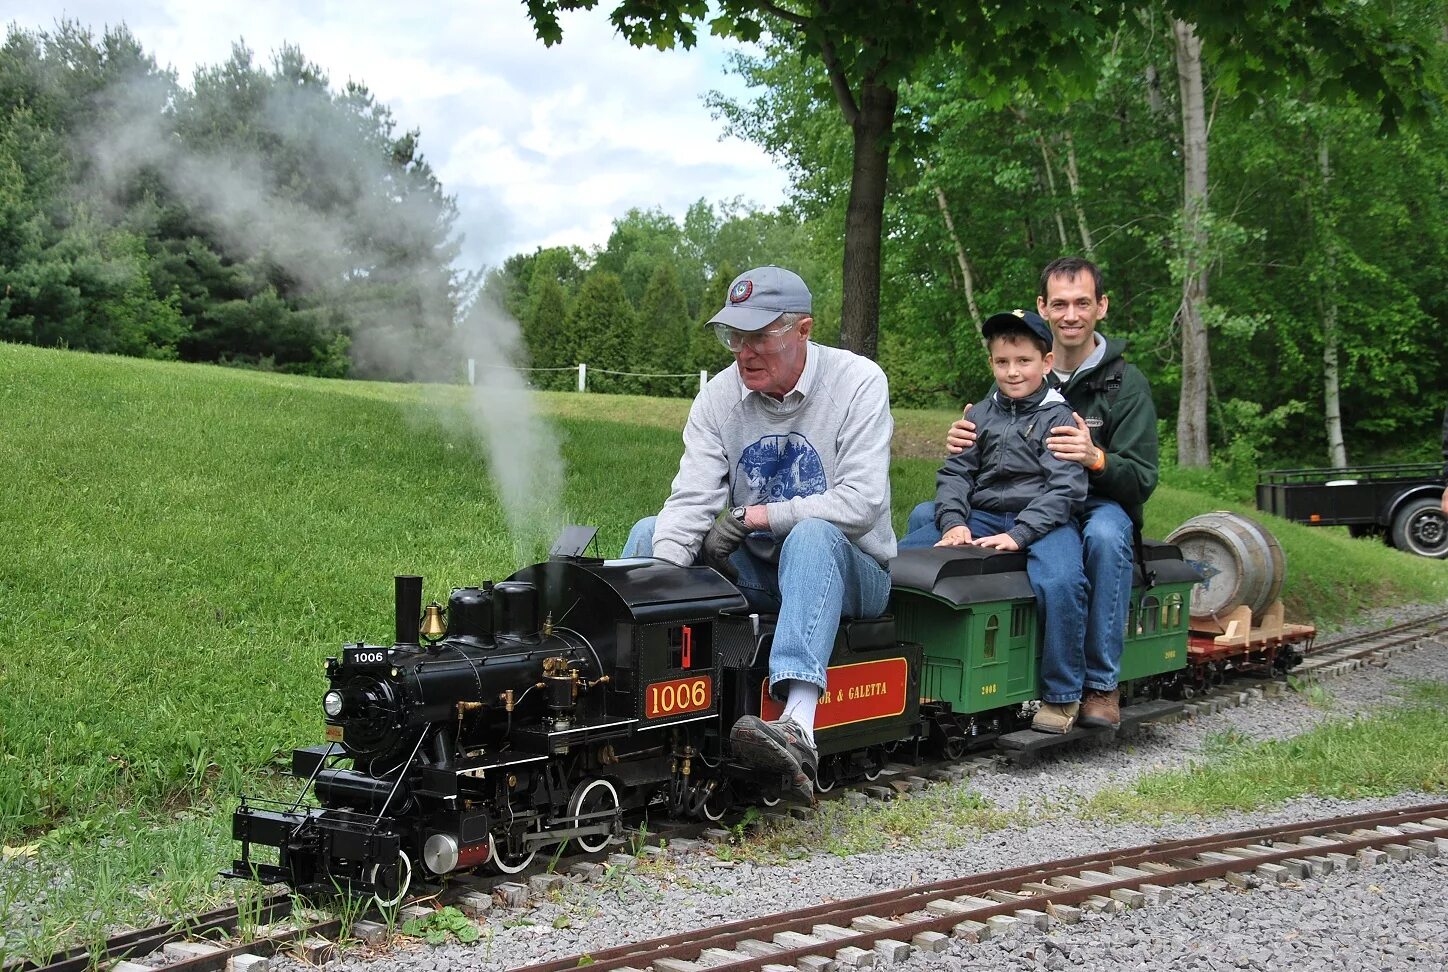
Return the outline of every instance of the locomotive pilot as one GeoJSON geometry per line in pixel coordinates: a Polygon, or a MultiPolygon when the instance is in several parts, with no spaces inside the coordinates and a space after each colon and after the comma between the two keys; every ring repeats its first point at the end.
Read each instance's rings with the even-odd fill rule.
{"type": "Polygon", "coordinates": [[[870,359],[810,341],[813,299],[802,278],[787,269],[769,265],[748,271],[733,280],[724,306],[708,323],[735,358],[735,363],[712,378],[693,402],[684,432],[684,454],[661,513],[636,523],[622,555],[657,558],[680,565],[709,564],[734,581],[756,611],[778,614],[769,663],[769,692],[785,706],[776,722],[745,715],[731,730],[731,749],[740,763],[784,774],[801,798],[811,801],[818,761],[814,737],[815,711],[841,617],[873,619],[884,612],[891,586],[886,566],[897,550],[890,519],[889,452],[893,424],[884,372],[870,359]]]}

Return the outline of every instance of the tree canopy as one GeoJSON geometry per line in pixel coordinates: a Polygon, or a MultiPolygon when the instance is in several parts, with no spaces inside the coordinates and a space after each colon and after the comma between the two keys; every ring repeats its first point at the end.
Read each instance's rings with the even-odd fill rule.
{"type": "MultiPolygon", "coordinates": [[[[841,345],[873,358],[878,342],[882,236],[891,150],[902,133],[897,123],[901,86],[915,79],[923,64],[946,59],[973,99],[998,108],[1023,94],[1056,105],[1090,94],[1100,77],[1088,54],[1139,17],[1163,13],[1193,26],[1215,58],[1221,86],[1230,93],[1263,94],[1310,75],[1318,79],[1323,98],[1354,97],[1376,106],[1388,126],[1405,116],[1424,117],[1438,88],[1430,83],[1431,37],[1441,33],[1442,18],[1433,4],[1384,5],[1293,0],[1271,5],[1211,0],[1131,0],[1105,5],[1069,0],[1033,0],[1008,4],[973,2],[923,4],[910,0],[866,4],[799,0],[612,0],[611,23],[636,46],[694,46],[699,26],[707,22],[712,33],[753,42],[771,34],[777,44],[822,67],[824,84],[816,86],[816,98],[834,100],[853,138],[842,264],[841,345]],[[1435,27],[1425,37],[1414,28],[1435,27]]],[[[524,0],[539,38],[550,46],[564,39],[560,12],[597,7],[599,0],[524,0]]],[[[927,124],[906,130],[917,137],[930,132],[927,124]]]]}

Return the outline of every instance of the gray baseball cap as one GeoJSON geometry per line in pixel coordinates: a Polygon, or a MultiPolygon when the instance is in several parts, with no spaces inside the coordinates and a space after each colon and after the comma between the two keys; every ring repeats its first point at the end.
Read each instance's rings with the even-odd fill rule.
{"type": "Polygon", "coordinates": [[[741,331],[759,331],[786,313],[812,313],[812,297],[803,280],[796,274],[780,267],[770,265],[749,270],[734,279],[728,292],[726,305],[706,323],[711,324],[722,324],[741,331]]]}

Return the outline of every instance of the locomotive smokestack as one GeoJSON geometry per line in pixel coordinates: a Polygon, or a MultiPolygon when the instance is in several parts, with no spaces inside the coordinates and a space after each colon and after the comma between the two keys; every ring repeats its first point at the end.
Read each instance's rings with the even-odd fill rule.
{"type": "Polygon", "coordinates": [[[418,646],[423,586],[423,577],[414,575],[395,575],[395,644],[418,646]]]}

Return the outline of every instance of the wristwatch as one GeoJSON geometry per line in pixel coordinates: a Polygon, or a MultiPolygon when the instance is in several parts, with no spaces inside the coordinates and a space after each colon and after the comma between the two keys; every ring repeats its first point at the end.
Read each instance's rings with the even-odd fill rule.
{"type": "Polygon", "coordinates": [[[746,518],[746,507],[742,506],[737,506],[729,509],[729,515],[735,519],[740,525],[744,525],[746,518]]]}

